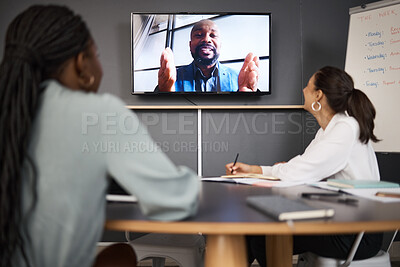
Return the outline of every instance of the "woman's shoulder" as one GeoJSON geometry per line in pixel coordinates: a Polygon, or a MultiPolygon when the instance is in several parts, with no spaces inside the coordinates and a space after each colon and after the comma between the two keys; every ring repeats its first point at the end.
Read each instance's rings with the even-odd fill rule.
{"type": "Polygon", "coordinates": [[[357,130],[359,127],[357,120],[353,117],[348,115],[349,114],[343,113],[336,113],[334,117],[334,125],[341,124],[347,124],[353,128],[353,129],[357,130]]]}
{"type": "Polygon", "coordinates": [[[122,100],[115,96],[108,93],[99,94],[95,93],[89,93],[81,91],[73,90],[67,88],[54,80],[49,80],[42,85],[46,88],[45,91],[45,98],[53,103],[57,103],[61,105],[65,104],[70,106],[73,105],[74,109],[93,110],[93,111],[98,110],[98,111],[105,110],[117,110],[125,106],[122,100]]]}
{"type": "Polygon", "coordinates": [[[332,124],[330,125],[330,129],[335,132],[339,131],[343,132],[344,131],[348,133],[350,135],[356,138],[359,134],[359,125],[356,119],[353,117],[345,113],[336,113],[332,119],[332,124]]]}

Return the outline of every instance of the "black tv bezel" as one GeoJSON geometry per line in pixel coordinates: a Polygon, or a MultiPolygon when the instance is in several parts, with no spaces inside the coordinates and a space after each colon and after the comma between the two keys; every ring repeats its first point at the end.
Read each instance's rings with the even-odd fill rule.
{"type": "MultiPolygon", "coordinates": [[[[248,96],[256,96],[271,95],[272,91],[271,86],[272,75],[271,70],[272,65],[271,60],[271,48],[272,40],[271,42],[272,26],[271,27],[272,20],[272,16],[271,12],[141,12],[134,11],[130,13],[131,15],[131,43],[130,47],[131,53],[130,72],[131,88],[131,94],[137,96],[142,96],[146,95],[153,96],[167,96],[171,95],[198,96],[202,96],[206,95],[211,96],[219,95],[248,96]],[[133,38],[134,34],[133,19],[133,15],[144,15],[142,14],[153,15],[217,15],[218,17],[222,16],[231,15],[269,15],[269,57],[268,55],[269,63],[269,79],[268,83],[269,91],[263,91],[259,90],[251,92],[159,92],[155,91],[147,92],[135,92],[134,89],[134,40],[133,38]]],[[[193,25],[192,23],[187,25],[193,25]]]]}

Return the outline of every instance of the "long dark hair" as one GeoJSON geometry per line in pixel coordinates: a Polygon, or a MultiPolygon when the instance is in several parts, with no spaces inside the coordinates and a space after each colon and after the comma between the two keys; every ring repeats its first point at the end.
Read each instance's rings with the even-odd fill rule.
{"type": "Polygon", "coordinates": [[[330,107],[336,112],[343,112],[347,111],[348,114],[356,119],[360,128],[359,140],[364,143],[368,143],[369,139],[376,143],[380,140],[373,134],[374,126],[374,121],[376,114],[375,108],[367,96],[361,90],[354,88],[354,83],[352,77],[344,71],[338,68],[327,66],[317,71],[315,75],[315,85],[317,90],[320,88],[327,98],[327,101],[330,107]]]}
{"type": "Polygon", "coordinates": [[[25,223],[29,214],[34,209],[37,197],[36,190],[37,176],[34,161],[27,153],[30,139],[30,133],[38,106],[38,99],[41,93],[40,84],[44,79],[57,77],[65,62],[87,49],[90,38],[90,33],[82,19],[66,7],[51,5],[36,5],[29,8],[16,17],[8,27],[3,59],[0,66],[0,104],[1,108],[0,121],[0,266],[11,266],[13,257],[18,253],[23,257],[26,264],[30,265],[25,248],[29,239],[25,223]],[[22,207],[22,184],[32,183],[33,202],[30,207],[28,214],[23,214],[22,207]],[[22,170],[25,163],[27,167],[26,175],[22,176],[22,170]]]}

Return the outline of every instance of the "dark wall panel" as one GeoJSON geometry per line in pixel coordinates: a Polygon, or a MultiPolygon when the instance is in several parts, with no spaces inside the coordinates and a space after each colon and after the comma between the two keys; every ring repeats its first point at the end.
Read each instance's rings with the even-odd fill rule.
{"type": "Polygon", "coordinates": [[[148,129],[149,133],[162,151],[168,155],[175,164],[187,166],[197,173],[197,110],[190,110],[177,112],[173,111],[166,111],[154,110],[152,111],[138,110],[135,111],[139,118],[148,129]]]}
{"type": "Polygon", "coordinates": [[[371,0],[361,1],[359,0],[337,1],[302,0],[301,8],[302,18],[302,37],[304,78],[304,86],[308,80],[316,70],[324,66],[329,65],[344,68],[345,62],[347,43],[349,20],[349,8],[377,1],[371,0]]]}
{"type": "Polygon", "coordinates": [[[223,111],[207,112],[203,112],[202,123],[203,125],[202,130],[204,150],[203,153],[203,175],[210,176],[221,175],[225,173],[225,164],[233,161],[237,153],[240,153],[238,161],[244,162],[250,164],[271,165],[277,162],[286,161],[303,151],[303,130],[302,122],[304,114],[302,111],[294,111],[278,110],[266,111],[260,110],[255,112],[253,111],[246,110],[242,111],[232,111],[228,113],[223,111]]]}

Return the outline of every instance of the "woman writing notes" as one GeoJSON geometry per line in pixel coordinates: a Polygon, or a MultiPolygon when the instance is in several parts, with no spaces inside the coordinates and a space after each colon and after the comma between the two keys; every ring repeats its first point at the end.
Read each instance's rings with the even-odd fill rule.
{"type": "Polygon", "coordinates": [[[126,109],[120,100],[108,94],[96,95],[102,75],[96,44],[82,19],[66,7],[54,6],[32,6],[15,18],[8,28],[3,59],[0,68],[0,100],[1,104],[0,133],[0,266],[80,267],[103,266],[111,259],[111,266],[136,266],[135,255],[131,248],[126,245],[105,249],[95,262],[96,245],[102,234],[105,215],[105,198],[108,182],[106,175],[110,174],[129,192],[137,196],[142,212],[150,218],[157,220],[179,220],[191,215],[196,211],[199,186],[198,177],[187,168],[177,168],[157,147],[134,114],[126,109]]]}
{"type": "MultiPolygon", "coordinates": [[[[273,166],[264,166],[250,165],[238,162],[233,166],[232,162],[226,165],[227,174],[250,173],[258,173],[279,178],[284,181],[294,181],[315,182],[327,178],[380,180],[378,165],[371,141],[378,142],[377,138],[373,132],[374,126],[375,110],[369,99],[362,91],[355,89],[352,78],[344,71],[334,67],[324,67],[316,72],[310,79],[303,91],[305,101],[304,108],[314,116],[321,127],[312,141],[302,155],[298,155],[287,162],[278,163],[273,166]]],[[[346,259],[356,235],[332,235],[330,236],[294,236],[293,253],[297,254],[309,251],[321,256],[346,259]]],[[[366,234],[363,238],[354,259],[360,259],[372,257],[379,251],[382,240],[382,234],[366,234]]],[[[265,237],[251,236],[247,238],[248,244],[249,263],[256,258],[261,266],[265,266],[265,237]]]]}

